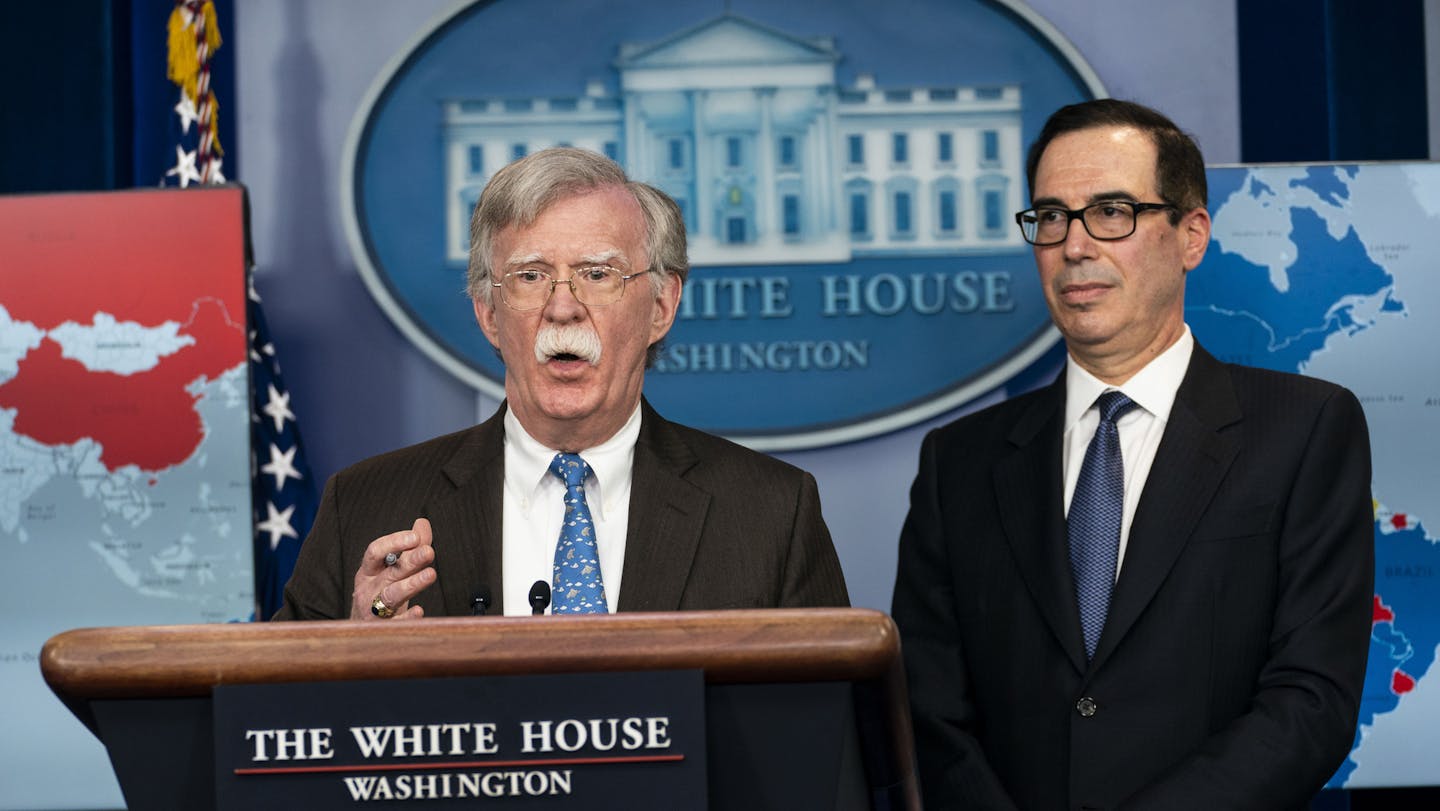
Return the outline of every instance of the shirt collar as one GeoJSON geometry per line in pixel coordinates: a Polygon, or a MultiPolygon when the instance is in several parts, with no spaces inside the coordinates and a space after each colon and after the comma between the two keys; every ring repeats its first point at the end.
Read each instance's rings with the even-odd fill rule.
{"type": "MultiPolygon", "coordinates": [[[[544,446],[524,429],[513,410],[507,409],[504,417],[505,433],[505,487],[532,504],[539,490],[552,477],[548,467],[558,451],[544,446]]],[[[593,491],[594,498],[586,498],[589,508],[604,518],[604,489],[618,487],[629,478],[633,462],[633,455],[641,424],[641,408],[638,402],[631,415],[618,431],[603,443],[579,453],[591,469],[592,484],[587,484],[587,492],[593,491]]]]}
{"type": "Polygon", "coordinates": [[[1147,412],[1153,415],[1162,423],[1167,422],[1180,384],[1188,368],[1194,347],[1194,340],[1189,328],[1186,324],[1183,333],[1177,341],[1120,386],[1113,386],[1100,380],[1081,367],[1067,352],[1066,369],[1066,385],[1065,430],[1072,428],[1091,407],[1099,396],[1107,390],[1118,389],[1147,412]]]}

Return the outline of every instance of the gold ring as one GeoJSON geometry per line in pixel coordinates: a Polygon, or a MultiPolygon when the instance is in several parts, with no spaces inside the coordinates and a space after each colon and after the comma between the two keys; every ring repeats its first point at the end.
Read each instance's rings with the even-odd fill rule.
{"type": "Polygon", "coordinates": [[[377,594],[372,602],[371,607],[372,614],[380,618],[385,619],[393,617],[396,612],[394,608],[385,603],[382,594],[377,594]]]}

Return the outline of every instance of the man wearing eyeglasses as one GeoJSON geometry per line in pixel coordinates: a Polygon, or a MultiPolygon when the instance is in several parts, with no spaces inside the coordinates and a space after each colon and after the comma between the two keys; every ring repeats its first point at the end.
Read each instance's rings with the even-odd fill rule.
{"type": "Polygon", "coordinates": [[[1195,143],[1155,110],[1124,101],[1098,100],[1062,108],[1049,119],[1029,154],[1027,172],[1034,205],[1016,218],[1033,251],[1050,312],[1067,345],[1066,369],[1052,385],[960,419],[926,436],[902,535],[893,613],[902,633],[926,806],[975,809],[1278,809],[1302,807],[1333,773],[1352,745],[1371,626],[1373,540],[1369,452],[1365,418],[1354,395],[1327,382],[1222,363],[1196,343],[1184,321],[1184,283],[1206,253],[1210,229],[1203,162],[1195,143]]]}
{"type": "Polygon", "coordinates": [[[658,189],[629,180],[616,163],[584,149],[560,148],[536,152],[498,171],[484,190],[472,218],[468,290],[480,328],[504,361],[506,400],[495,416],[476,427],[359,463],[331,479],[285,595],[279,619],[345,618],[374,621],[481,612],[523,614],[848,605],[843,575],[821,512],[814,477],[779,461],[662,418],[642,397],[645,370],[674,321],[688,267],[683,219],[678,206],[658,189]]]}

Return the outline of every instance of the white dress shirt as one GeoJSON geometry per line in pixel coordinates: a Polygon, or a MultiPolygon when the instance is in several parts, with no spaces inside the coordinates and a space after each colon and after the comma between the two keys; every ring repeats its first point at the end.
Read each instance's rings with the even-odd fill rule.
{"type": "MultiPolygon", "coordinates": [[[[504,463],[505,467],[502,530],[503,607],[506,616],[530,615],[529,592],[537,579],[553,585],[553,564],[564,512],[565,484],[548,471],[557,450],[544,447],[524,430],[512,410],[505,413],[504,463]]],[[[620,431],[599,446],[579,452],[592,471],[585,483],[586,500],[593,522],[607,606],[614,613],[619,601],[627,532],[634,449],[641,425],[639,403],[620,431]]]]}
{"type": "Polygon", "coordinates": [[[1117,424],[1124,468],[1124,491],[1122,524],[1116,572],[1117,579],[1124,560],[1132,520],[1175,400],[1176,393],[1188,367],[1195,342],[1187,324],[1182,335],[1176,342],[1119,387],[1109,385],[1090,374],[1067,355],[1065,425],[1063,445],[1064,507],[1067,516],[1085,454],[1099,424],[1099,413],[1094,401],[1107,390],[1119,390],[1139,406],[1120,417],[1117,424]]]}

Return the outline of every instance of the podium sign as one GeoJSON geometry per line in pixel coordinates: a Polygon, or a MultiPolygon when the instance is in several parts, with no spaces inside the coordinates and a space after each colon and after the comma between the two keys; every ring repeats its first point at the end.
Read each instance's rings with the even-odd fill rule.
{"type": "Polygon", "coordinates": [[[219,808],[322,808],[378,801],[377,807],[403,807],[423,793],[425,807],[505,803],[504,807],[673,808],[748,811],[765,808],[920,809],[898,631],[888,616],[873,610],[827,608],[638,613],[568,617],[441,617],[406,623],[317,622],[75,629],[47,641],[40,666],[52,689],[106,745],[130,811],[219,808]],[[666,780],[691,769],[704,784],[666,780]],[[512,678],[530,685],[509,693],[501,684],[512,678]],[[655,761],[578,762],[644,756],[655,761]],[[463,785],[486,796],[455,797],[463,785]],[[255,800],[238,793],[273,790],[255,800]]]}
{"type": "Polygon", "coordinates": [[[214,692],[216,808],[225,811],[270,807],[349,809],[366,802],[424,801],[425,808],[472,807],[479,800],[496,809],[592,808],[706,808],[706,744],[703,673],[694,671],[667,671],[217,686],[214,692]]]}

